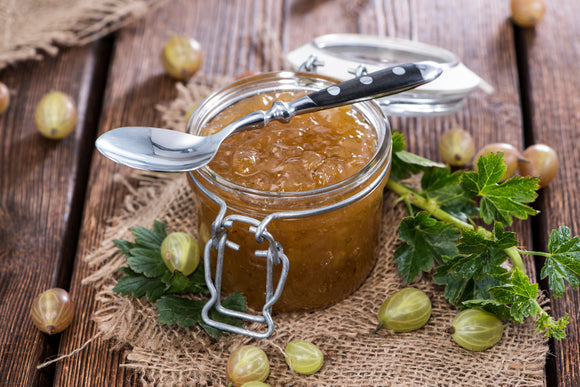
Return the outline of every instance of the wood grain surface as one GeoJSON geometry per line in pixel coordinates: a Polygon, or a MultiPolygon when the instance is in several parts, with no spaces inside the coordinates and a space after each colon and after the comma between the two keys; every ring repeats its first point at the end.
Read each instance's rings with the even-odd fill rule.
{"type": "MultiPolygon", "coordinates": [[[[576,235],[580,229],[580,208],[578,204],[578,192],[580,192],[580,151],[578,137],[580,133],[580,74],[577,69],[580,58],[580,49],[576,42],[580,36],[580,26],[573,15],[578,15],[580,11],[580,3],[576,1],[565,1],[551,4],[542,22],[533,30],[518,29],[518,36],[520,42],[522,61],[526,65],[523,72],[522,84],[526,98],[524,109],[527,145],[543,143],[557,149],[560,165],[557,177],[548,187],[544,188],[537,203],[542,215],[534,220],[535,249],[545,249],[549,232],[562,225],[568,225],[576,235]]],[[[547,377],[557,385],[574,386],[580,385],[580,364],[578,359],[580,351],[580,292],[568,291],[560,299],[552,299],[553,314],[561,316],[568,312],[570,319],[566,339],[554,342],[548,361],[547,377]]]]}
{"type": "Polygon", "coordinates": [[[41,63],[24,63],[21,67],[3,72],[1,79],[12,91],[11,107],[0,117],[1,134],[0,147],[2,161],[0,167],[0,257],[0,320],[4,322],[0,334],[1,351],[0,362],[0,383],[11,385],[51,384],[52,372],[38,372],[35,366],[58,348],[59,336],[47,337],[34,327],[29,316],[30,305],[35,296],[52,287],[68,287],[71,275],[86,184],[88,161],[92,153],[94,134],[93,126],[97,115],[93,108],[95,97],[92,92],[100,75],[101,62],[98,57],[102,42],[94,45],[65,51],[58,57],[41,63]],[[62,141],[52,141],[40,136],[34,124],[34,109],[41,97],[52,89],[68,93],[77,101],[78,120],[75,134],[62,141]]]}
{"type": "MultiPolygon", "coordinates": [[[[166,105],[177,96],[176,83],[164,74],[158,55],[171,33],[186,34],[198,39],[203,48],[204,59],[200,73],[232,78],[245,72],[278,70],[285,66],[284,54],[326,33],[350,32],[419,40],[453,51],[470,68],[496,89],[491,96],[478,89],[468,99],[464,109],[447,116],[424,118],[392,118],[392,126],[405,134],[411,151],[439,160],[437,145],[441,133],[457,125],[471,132],[478,148],[489,142],[508,142],[523,150],[528,144],[542,142],[557,148],[562,166],[554,182],[541,192],[537,207],[542,213],[532,221],[517,222],[515,229],[527,248],[546,249],[548,231],[560,225],[570,225],[574,234],[580,234],[576,191],[580,188],[580,155],[576,147],[580,114],[580,96],[578,92],[580,51],[573,43],[580,35],[580,28],[575,19],[580,10],[577,0],[562,0],[548,8],[544,21],[534,29],[515,29],[509,18],[508,0],[352,0],[219,0],[175,0],[110,36],[85,47],[64,50],[55,58],[20,65],[0,72],[0,79],[13,91],[11,108],[0,116],[0,319],[0,386],[122,386],[139,384],[139,377],[123,366],[125,352],[111,343],[95,340],[71,357],[38,371],[36,365],[54,355],[70,353],[90,340],[97,331],[90,317],[97,307],[93,288],[80,283],[91,271],[82,258],[100,244],[108,220],[116,214],[127,191],[116,180],[116,175],[129,176],[131,169],[113,163],[94,150],[95,136],[116,127],[136,125],[158,126],[162,124],[156,105],[166,105]],[[32,118],[37,100],[52,88],[70,93],[79,105],[79,121],[74,135],[57,143],[37,135],[32,118]],[[31,300],[43,290],[56,286],[68,288],[77,307],[73,325],[60,335],[48,337],[35,329],[28,315],[31,300]]],[[[552,300],[552,310],[557,317],[568,311],[571,320],[567,339],[554,343],[547,364],[547,385],[580,386],[579,355],[580,330],[579,291],[568,291],[564,297],[552,300]]],[[[535,261],[527,260],[528,274],[536,276],[535,261]]]]}

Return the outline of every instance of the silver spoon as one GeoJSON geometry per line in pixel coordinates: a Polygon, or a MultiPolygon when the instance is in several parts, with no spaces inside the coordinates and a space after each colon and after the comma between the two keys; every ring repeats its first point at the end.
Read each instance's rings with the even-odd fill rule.
{"type": "Polygon", "coordinates": [[[96,147],[105,156],[118,163],[138,169],[160,172],[184,172],[194,170],[204,166],[212,160],[222,142],[228,137],[244,131],[262,128],[273,120],[289,122],[293,116],[306,113],[380,97],[405,91],[434,80],[442,73],[442,68],[434,62],[419,62],[399,65],[354,78],[299,98],[288,103],[275,101],[270,109],[263,111],[255,111],[230,124],[215,134],[208,136],[198,136],[172,130],[148,127],[125,127],[114,129],[103,134],[96,140],[96,147]]]}

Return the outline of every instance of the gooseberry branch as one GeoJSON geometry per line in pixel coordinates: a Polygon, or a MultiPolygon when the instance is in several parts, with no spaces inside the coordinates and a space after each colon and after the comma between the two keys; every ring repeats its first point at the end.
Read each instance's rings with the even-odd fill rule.
{"type": "MultiPolygon", "coordinates": [[[[404,201],[409,203],[430,213],[434,218],[453,225],[460,229],[466,229],[474,231],[488,239],[492,238],[492,233],[484,228],[475,226],[471,224],[461,220],[445,211],[441,209],[437,202],[424,197],[418,193],[412,190],[403,184],[392,179],[389,179],[386,185],[387,188],[401,197],[404,201]]],[[[514,267],[525,273],[525,269],[520,252],[516,247],[505,248],[504,251],[510,258],[514,267]]]]}

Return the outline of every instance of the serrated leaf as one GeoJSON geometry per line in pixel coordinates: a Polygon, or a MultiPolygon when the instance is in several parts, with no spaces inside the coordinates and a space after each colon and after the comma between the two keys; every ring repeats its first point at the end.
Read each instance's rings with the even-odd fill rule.
{"type": "Polygon", "coordinates": [[[153,232],[163,241],[167,235],[167,225],[166,223],[161,221],[155,220],[153,224],[153,232]]]}
{"type": "MultiPolygon", "coordinates": [[[[202,282],[198,281],[199,276],[194,276],[193,273],[189,276],[185,276],[182,272],[176,271],[172,272],[168,271],[161,277],[162,282],[164,282],[167,286],[166,293],[203,293],[207,290],[205,286],[205,282],[202,278],[202,282]]],[[[203,273],[203,267],[200,265],[195,271],[201,270],[203,273]]]]}
{"type": "Polygon", "coordinates": [[[424,192],[428,193],[430,197],[433,197],[432,193],[444,190],[451,186],[459,186],[460,177],[463,173],[463,171],[457,171],[452,174],[448,167],[443,168],[431,168],[425,171],[421,179],[421,186],[424,192]]]}
{"type": "Polygon", "coordinates": [[[237,311],[242,312],[246,311],[247,305],[246,299],[242,292],[238,291],[230,294],[229,296],[222,300],[222,305],[227,308],[237,311]]]}
{"type": "Polygon", "coordinates": [[[413,217],[408,217],[403,220],[399,227],[399,236],[405,243],[400,246],[395,253],[394,260],[398,265],[399,273],[407,283],[410,283],[424,271],[430,270],[435,261],[440,261],[442,256],[457,254],[457,250],[456,241],[459,237],[459,233],[455,227],[434,219],[427,212],[419,212],[413,217]]]}
{"type": "Polygon", "coordinates": [[[580,283],[580,237],[577,236],[571,237],[571,230],[567,227],[563,226],[551,232],[548,243],[548,248],[549,256],[546,258],[544,266],[541,271],[541,279],[548,277],[549,284],[554,296],[559,298],[565,292],[565,280],[569,283],[572,288],[576,289],[580,283]]]}
{"type": "Polygon", "coordinates": [[[566,337],[565,328],[569,322],[569,317],[567,312],[564,317],[561,318],[556,321],[550,315],[544,312],[539,315],[541,316],[536,320],[537,327],[536,332],[544,331],[544,336],[548,337],[552,337],[558,340],[560,340],[566,337]]]}
{"type": "Polygon", "coordinates": [[[492,154],[480,157],[477,163],[477,172],[468,172],[463,174],[461,178],[461,185],[468,197],[480,197],[480,215],[484,222],[489,224],[495,221],[508,225],[513,224],[513,217],[525,219],[530,215],[534,215],[538,212],[525,204],[532,202],[537,198],[538,178],[515,176],[501,184],[500,181],[506,169],[502,154],[492,154]]]}
{"type": "Polygon", "coordinates": [[[131,251],[131,256],[127,258],[127,261],[132,270],[150,277],[160,277],[169,271],[162,259],[159,251],[141,248],[133,248],[131,251]]]}
{"type": "MultiPolygon", "coordinates": [[[[452,265],[450,261],[449,263],[445,263],[437,267],[433,275],[433,281],[438,285],[444,286],[444,297],[453,305],[459,305],[464,298],[463,294],[468,285],[469,280],[459,275],[452,273],[451,270],[452,265]]],[[[447,256],[445,259],[451,260],[447,256]]]]}
{"type": "Polygon", "coordinates": [[[500,286],[492,288],[489,290],[496,301],[502,304],[507,304],[507,305],[529,300],[535,300],[538,295],[538,284],[530,283],[529,278],[522,272],[518,269],[514,269],[512,275],[510,283],[500,286]]]}
{"type": "Polygon", "coordinates": [[[445,256],[443,265],[436,268],[433,279],[436,284],[445,286],[444,291],[444,295],[452,305],[462,305],[463,302],[476,299],[483,299],[481,300],[492,299],[487,289],[506,283],[509,279],[509,273],[506,269],[499,267],[492,276],[491,274],[478,279],[468,278],[456,273],[453,268],[460,256],[450,258],[445,256]]]}
{"type": "MultiPolygon", "coordinates": [[[[135,237],[135,243],[144,247],[153,249],[160,248],[164,238],[164,235],[158,233],[143,226],[137,226],[130,229],[135,237]]],[[[160,228],[159,224],[157,227],[160,228]]]]}
{"type": "Polygon", "coordinates": [[[130,271],[126,269],[121,271],[126,275],[120,278],[113,289],[116,293],[124,295],[130,295],[138,298],[144,296],[150,301],[155,301],[164,294],[166,285],[158,278],[149,278],[134,272],[130,271]]]}
{"type": "Polygon", "coordinates": [[[130,251],[133,247],[134,249],[134,244],[128,241],[124,240],[114,239],[116,240],[113,240],[114,245],[118,248],[123,255],[129,256],[130,255],[130,251]]]}
{"type": "Polygon", "coordinates": [[[530,283],[528,277],[518,269],[514,269],[510,283],[488,289],[488,291],[498,303],[509,306],[512,320],[521,323],[525,317],[534,316],[538,314],[536,299],[538,295],[538,285],[530,283]]]}
{"type": "Polygon", "coordinates": [[[132,275],[138,275],[138,273],[136,273],[128,267],[127,267],[124,266],[119,268],[119,271],[124,274],[127,275],[131,276],[132,275]]]}
{"type": "Polygon", "coordinates": [[[449,168],[430,168],[425,170],[421,180],[421,185],[423,192],[429,199],[434,201],[439,205],[441,209],[461,220],[466,221],[470,218],[479,214],[479,211],[474,201],[464,195],[463,189],[459,183],[461,175],[465,172],[459,171],[451,173],[449,168]]]}
{"type": "Polygon", "coordinates": [[[392,135],[392,152],[395,153],[402,151],[406,148],[405,139],[403,134],[399,132],[393,132],[392,135]]]}
{"type": "Polygon", "coordinates": [[[453,270],[454,272],[467,278],[482,278],[489,275],[494,276],[501,275],[505,270],[500,266],[508,257],[504,250],[517,245],[517,240],[514,232],[505,232],[502,225],[496,222],[492,235],[494,239],[488,239],[475,231],[464,229],[461,234],[458,247],[461,256],[455,258],[453,264],[453,270]]]}
{"type": "MultiPolygon", "coordinates": [[[[158,313],[158,322],[169,325],[178,324],[185,328],[197,323],[209,334],[215,338],[222,336],[223,332],[204,323],[201,316],[201,312],[206,302],[199,300],[191,300],[186,298],[173,296],[165,296],[157,301],[156,306],[158,313]]],[[[240,291],[232,294],[221,302],[224,307],[230,309],[242,312],[246,310],[246,303],[245,298],[240,291]]],[[[215,321],[221,322],[239,327],[243,326],[242,321],[219,313],[212,309],[209,314],[211,319],[215,321]]]]}
{"type": "MultiPolygon", "coordinates": [[[[124,274],[113,289],[116,293],[138,297],[146,296],[150,301],[157,301],[158,322],[171,325],[178,323],[185,328],[197,323],[213,337],[220,337],[223,332],[209,326],[202,321],[201,312],[206,301],[195,300],[167,295],[174,293],[208,293],[203,266],[199,265],[197,269],[187,277],[178,271],[171,273],[161,258],[160,245],[167,234],[165,222],[154,221],[152,231],[140,225],[131,229],[135,237],[135,243],[121,240],[114,241],[116,245],[122,253],[126,254],[129,267],[121,267],[120,272],[124,274]]],[[[240,293],[235,293],[221,301],[222,305],[232,310],[245,311],[246,307],[245,297],[240,293]]],[[[238,326],[243,326],[241,321],[210,311],[210,315],[215,320],[238,326]]]]}
{"type": "Polygon", "coordinates": [[[206,302],[201,300],[193,300],[181,297],[171,296],[163,296],[156,302],[155,306],[158,312],[158,323],[170,325],[178,324],[183,327],[189,327],[197,323],[201,322],[201,312],[206,302]]]}
{"type": "Polygon", "coordinates": [[[503,154],[489,154],[491,155],[479,157],[477,161],[477,171],[469,172],[464,173],[462,184],[467,193],[468,193],[473,197],[478,195],[481,191],[484,188],[491,185],[498,184],[504,175],[507,168],[503,162],[503,154]]]}

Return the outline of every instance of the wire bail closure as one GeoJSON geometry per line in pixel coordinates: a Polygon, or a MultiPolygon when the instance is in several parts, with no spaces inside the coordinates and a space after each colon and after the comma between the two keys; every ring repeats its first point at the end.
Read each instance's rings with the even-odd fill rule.
{"type": "Polygon", "coordinates": [[[266,229],[266,225],[270,221],[265,219],[261,222],[253,218],[240,215],[231,215],[225,216],[227,208],[226,202],[199,183],[190,171],[190,177],[198,189],[221,207],[212,225],[211,236],[204,248],[204,267],[205,281],[210,293],[210,299],[204,306],[201,313],[203,321],[210,326],[221,330],[257,338],[267,338],[274,332],[274,323],[272,317],[272,306],[280,299],[289,269],[289,261],[281,246],[266,229]],[[226,308],[221,303],[221,286],[225,251],[226,247],[238,251],[240,246],[228,239],[228,229],[232,227],[235,221],[249,224],[249,232],[254,233],[257,243],[268,242],[268,250],[255,250],[255,256],[266,259],[266,301],[262,309],[262,315],[255,315],[226,308]],[[266,323],[267,327],[266,331],[258,332],[213,320],[209,314],[212,307],[221,314],[247,321],[261,323],[266,323]],[[281,274],[274,291],[273,276],[273,265],[282,264],[281,274]],[[217,256],[215,280],[212,278],[211,253],[212,248],[217,250],[217,256]]]}
{"type": "Polygon", "coordinates": [[[273,305],[280,298],[287,276],[289,268],[289,260],[283,252],[281,244],[275,241],[271,234],[264,229],[260,232],[258,228],[260,222],[252,218],[238,215],[231,215],[221,219],[217,219],[212,226],[212,236],[205,245],[204,256],[204,262],[205,278],[211,297],[202,310],[202,319],[209,325],[219,329],[258,338],[270,337],[274,330],[274,324],[271,314],[273,305]],[[239,246],[227,239],[229,229],[236,221],[250,224],[249,231],[256,235],[256,240],[262,242],[267,241],[269,246],[267,250],[256,250],[254,255],[266,259],[266,301],[263,307],[261,316],[237,311],[226,308],[222,305],[220,297],[225,248],[228,247],[238,251],[239,246]],[[263,332],[257,332],[212,320],[209,314],[212,307],[221,314],[249,321],[267,324],[267,330],[263,332]],[[217,257],[215,283],[212,279],[211,264],[211,251],[214,247],[217,251],[217,257]],[[273,277],[273,264],[282,264],[282,271],[274,292],[273,277]]]}

